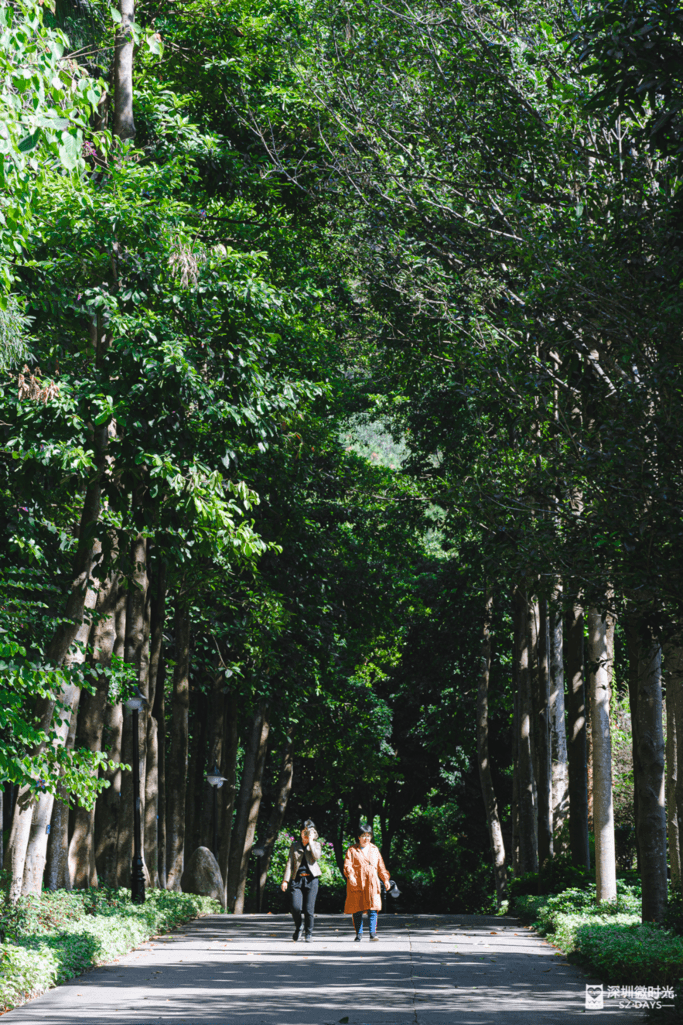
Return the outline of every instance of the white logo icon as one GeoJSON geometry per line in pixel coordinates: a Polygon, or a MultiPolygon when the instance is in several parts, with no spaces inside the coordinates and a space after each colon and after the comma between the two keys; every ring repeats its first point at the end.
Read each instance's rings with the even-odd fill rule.
{"type": "Polygon", "coordinates": [[[604,998],[603,987],[602,985],[596,986],[588,986],[587,984],[586,988],[585,1005],[586,1009],[599,1010],[604,1008],[604,998]]]}

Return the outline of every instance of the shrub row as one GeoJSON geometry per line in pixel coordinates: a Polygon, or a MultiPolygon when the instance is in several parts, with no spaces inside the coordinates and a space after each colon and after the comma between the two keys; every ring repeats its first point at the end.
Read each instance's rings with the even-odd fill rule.
{"type": "Polygon", "coordinates": [[[0,1011],[8,1010],[89,969],[121,956],[155,935],[169,931],[202,914],[220,911],[220,905],[209,898],[160,890],[149,891],[144,905],[130,904],[130,891],[122,889],[117,891],[88,891],[45,893],[39,897],[23,898],[14,907],[6,905],[0,923],[7,938],[0,945],[0,1011]]]}
{"type": "Polygon", "coordinates": [[[556,895],[534,896],[520,896],[515,899],[512,910],[522,919],[532,923],[541,935],[552,935],[552,942],[566,954],[578,953],[607,984],[617,985],[678,986],[683,982],[683,938],[662,927],[640,922],[640,894],[637,887],[619,881],[617,902],[609,905],[595,903],[595,885],[582,889],[570,889],[556,895]]]}

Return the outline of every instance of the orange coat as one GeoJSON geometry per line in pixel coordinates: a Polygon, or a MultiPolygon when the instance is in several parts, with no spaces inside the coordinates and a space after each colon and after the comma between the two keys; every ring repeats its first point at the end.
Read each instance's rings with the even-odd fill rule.
{"type": "Polygon", "coordinates": [[[346,853],[344,864],[344,874],[347,879],[347,892],[344,913],[349,914],[370,910],[381,910],[380,879],[387,885],[390,878],[379,850],[374,844],[370,843],[363,850],[357,845],[351,846],[346,853]]]}

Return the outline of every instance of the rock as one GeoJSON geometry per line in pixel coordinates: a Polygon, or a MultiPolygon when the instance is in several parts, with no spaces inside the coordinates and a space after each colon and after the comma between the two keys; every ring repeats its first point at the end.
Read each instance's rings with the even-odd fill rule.
{"type": "Polygon", "coordinates": [[[203,845],[195,850],[186,866],[181,879],[181,888],[183,892],[212,897],[220,902],[225,911],[224,890],[221,873],[216,859],[211,851],[203,845]]]}

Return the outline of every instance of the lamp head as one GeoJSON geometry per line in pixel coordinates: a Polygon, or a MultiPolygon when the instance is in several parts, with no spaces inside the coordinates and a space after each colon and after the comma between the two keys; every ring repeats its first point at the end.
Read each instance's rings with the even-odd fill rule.
{"type": "Polygon", "coordinates": [[[213,787],[219,788],[223,786],[223,782],[227,779],[221,775],[220,769],[217,763],[215,763],[213,769],[207,773],[206,778],[207,782],[213,787]]]}
{"type": "Polygon", "coordinates": [[[125,705],[126,709],[130,712],[136,711],[140,711],[148,704],[147,700],[140,690],[139,686],[137,686],[133,694],[126,700],[125,705]]]}

